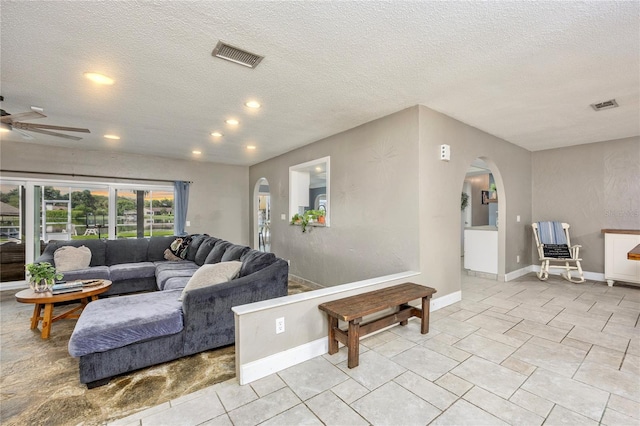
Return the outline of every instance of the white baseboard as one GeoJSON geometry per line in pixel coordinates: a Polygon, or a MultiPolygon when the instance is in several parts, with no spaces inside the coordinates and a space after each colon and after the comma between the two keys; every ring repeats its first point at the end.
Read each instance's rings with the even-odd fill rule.
{"type": "MultiPolygon", "coordinates": [[[[536,266],[534,265],[530,265],[525,267],[511,272],[506,274],[505,277],[505,282],[507,282],[518,278],[535,271],[534,267],[536,266]]],[[[539,271],[539,267],[538,265],[538,269],[539,271]]]]}
{"type": "Polygon", "coordinates": [[[328,337],[324,337],[290,349],[240,366],[239,371],[240,375],[239,379],[240,385],[244,385],[267,376],[321,355],[328,353],[328,337]]]}
{"type": "MultiPolygon", "coordinates": [[[[287,350],[240,366],[239,371],[239,379],[240,385],[244,385],[303,362],[324,354],[328,352],[328,341],[327,336],[287,350]]],[[[452,304],[459,302],[461,299],[461,290],[436,299],[431,299],[430,304],[430,312],[436,311],[452,304]]]]}
{"type": "Polygon", "coordinates": [[[445,307],[461,301],[462,295],[461,291],[457,291],[435,299],[432,298],[430,302],[430,312],[436,311],[445,307]]]}
{"type": "MultiPolygon", "coordinates": [[[[583,270],[583,274],[585,279],[594,281],[605,282],[606,280],[603,273],[599,273],[586,271],[583,270]]],[[[554,268],[549,270],[549,274],[552,275],[560,276],[564,270],[554,268]]],[[[532,265],[532,272],[536,272],[536,273],[540,272],[540,265],[532,265]]],[[[577,272],[572,271],[572,276],[577,272]]]]}

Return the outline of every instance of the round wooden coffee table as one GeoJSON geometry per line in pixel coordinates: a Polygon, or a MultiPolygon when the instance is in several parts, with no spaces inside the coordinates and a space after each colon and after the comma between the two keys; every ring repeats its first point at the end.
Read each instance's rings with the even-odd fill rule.
{"type": "MultiPolygon", "coordinates": [[[[82,310],[90,301],[97,300],[97,296],[107,291],[113,282],[107,280],[100,280],[100,284],[84,287],[79,291],[53,295],[50,291],[47,292],[37,293],[30,289],[26,289],[19,292],[15,295],[18,302],[25,303],[34,303],[35,307],[31,321],[31,329],[36,329],[41,319],[42,321],[41,337],[45,339],[49,338],[52,323],[58,320],[66,318],[79,318],[80,314],[78,311],[82,310]],[[81,304],[53,318],[53,309],[54,303],[79,300],[81,304]],[[44,306],[44,316],[40,315],[44,306]]],[[[96,281],[94,280],[82,280],[85,281],[96,281]]]]}

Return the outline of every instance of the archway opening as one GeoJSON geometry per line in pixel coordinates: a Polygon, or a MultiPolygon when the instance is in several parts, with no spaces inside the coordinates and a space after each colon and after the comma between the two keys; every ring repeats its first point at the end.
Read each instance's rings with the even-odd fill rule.
{"type": "Polygon", "coordinates": [[[269,184],[266,178],[260,178],[254,187],[255,215],[253,223],[254,223],[254,248],[261,251],[267,252],[271,252],[271,224],[270,191],[269,184]]]}
{"type": "Polygon", "coordinates": [[[468,275],[480,276],[485,278],[496,279],[504,275],[504,227],[500,228],[500,213],[505,211],[505,193],[501,177],[494,163],[488,159],[480,157],[473,161],[467,170],[462,186],[461,203],[461,266],[463,274],[468,275]]]}

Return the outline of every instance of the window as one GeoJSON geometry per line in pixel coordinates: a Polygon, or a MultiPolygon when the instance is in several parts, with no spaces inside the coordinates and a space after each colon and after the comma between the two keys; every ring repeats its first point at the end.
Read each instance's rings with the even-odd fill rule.
{"type": "Polygon", "coordinates": [[[319,159],[300,164],[295,166],[291,166],[289,170],[289,213],[291,218],[296,214],[303,214],[308,210],[325,210],[325,226],[329,226],[330,222],[330,157],[324,157],[319,159]]]}

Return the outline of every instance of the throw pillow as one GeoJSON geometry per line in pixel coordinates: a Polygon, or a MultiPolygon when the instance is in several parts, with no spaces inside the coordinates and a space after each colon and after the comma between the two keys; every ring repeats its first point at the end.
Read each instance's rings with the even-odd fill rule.
{"type": "Polygon", "coordinates": [[[64,272],[88,268],[91,261],[91,250],[85,246],[76,247],[70,246],[64,246],[57,249],[54,253],[54,262],[57,272],[64,272]]]}
{"type": "Polygon", "coordinates": [[[182,300],[185,294],[192,290],[206,287],[230,281],[237,276],[243,263],[239,261],[231,261],[229,262],[222,262],[214,264],[206,264],[199,268],[189,280],[184,289],[179,299],[182,300]]]}
{"type": "Polygon", "coordinates": [[[173,261],[179,261],[183,259],[179,257],[174,254],[171,250],[172,249],[166,249],[164,252],[164,257],[166,260],[173,261]]]}
{"type": "Polygon", "coordinates": [[[170,249],[173,254],[181,258],[181,259],[185,259],[187,255],[189,245],[191,241],[192,237],[190,236],[186,236],[181,238],[176,238],[172,244],[170,245],[170,249]]]}

